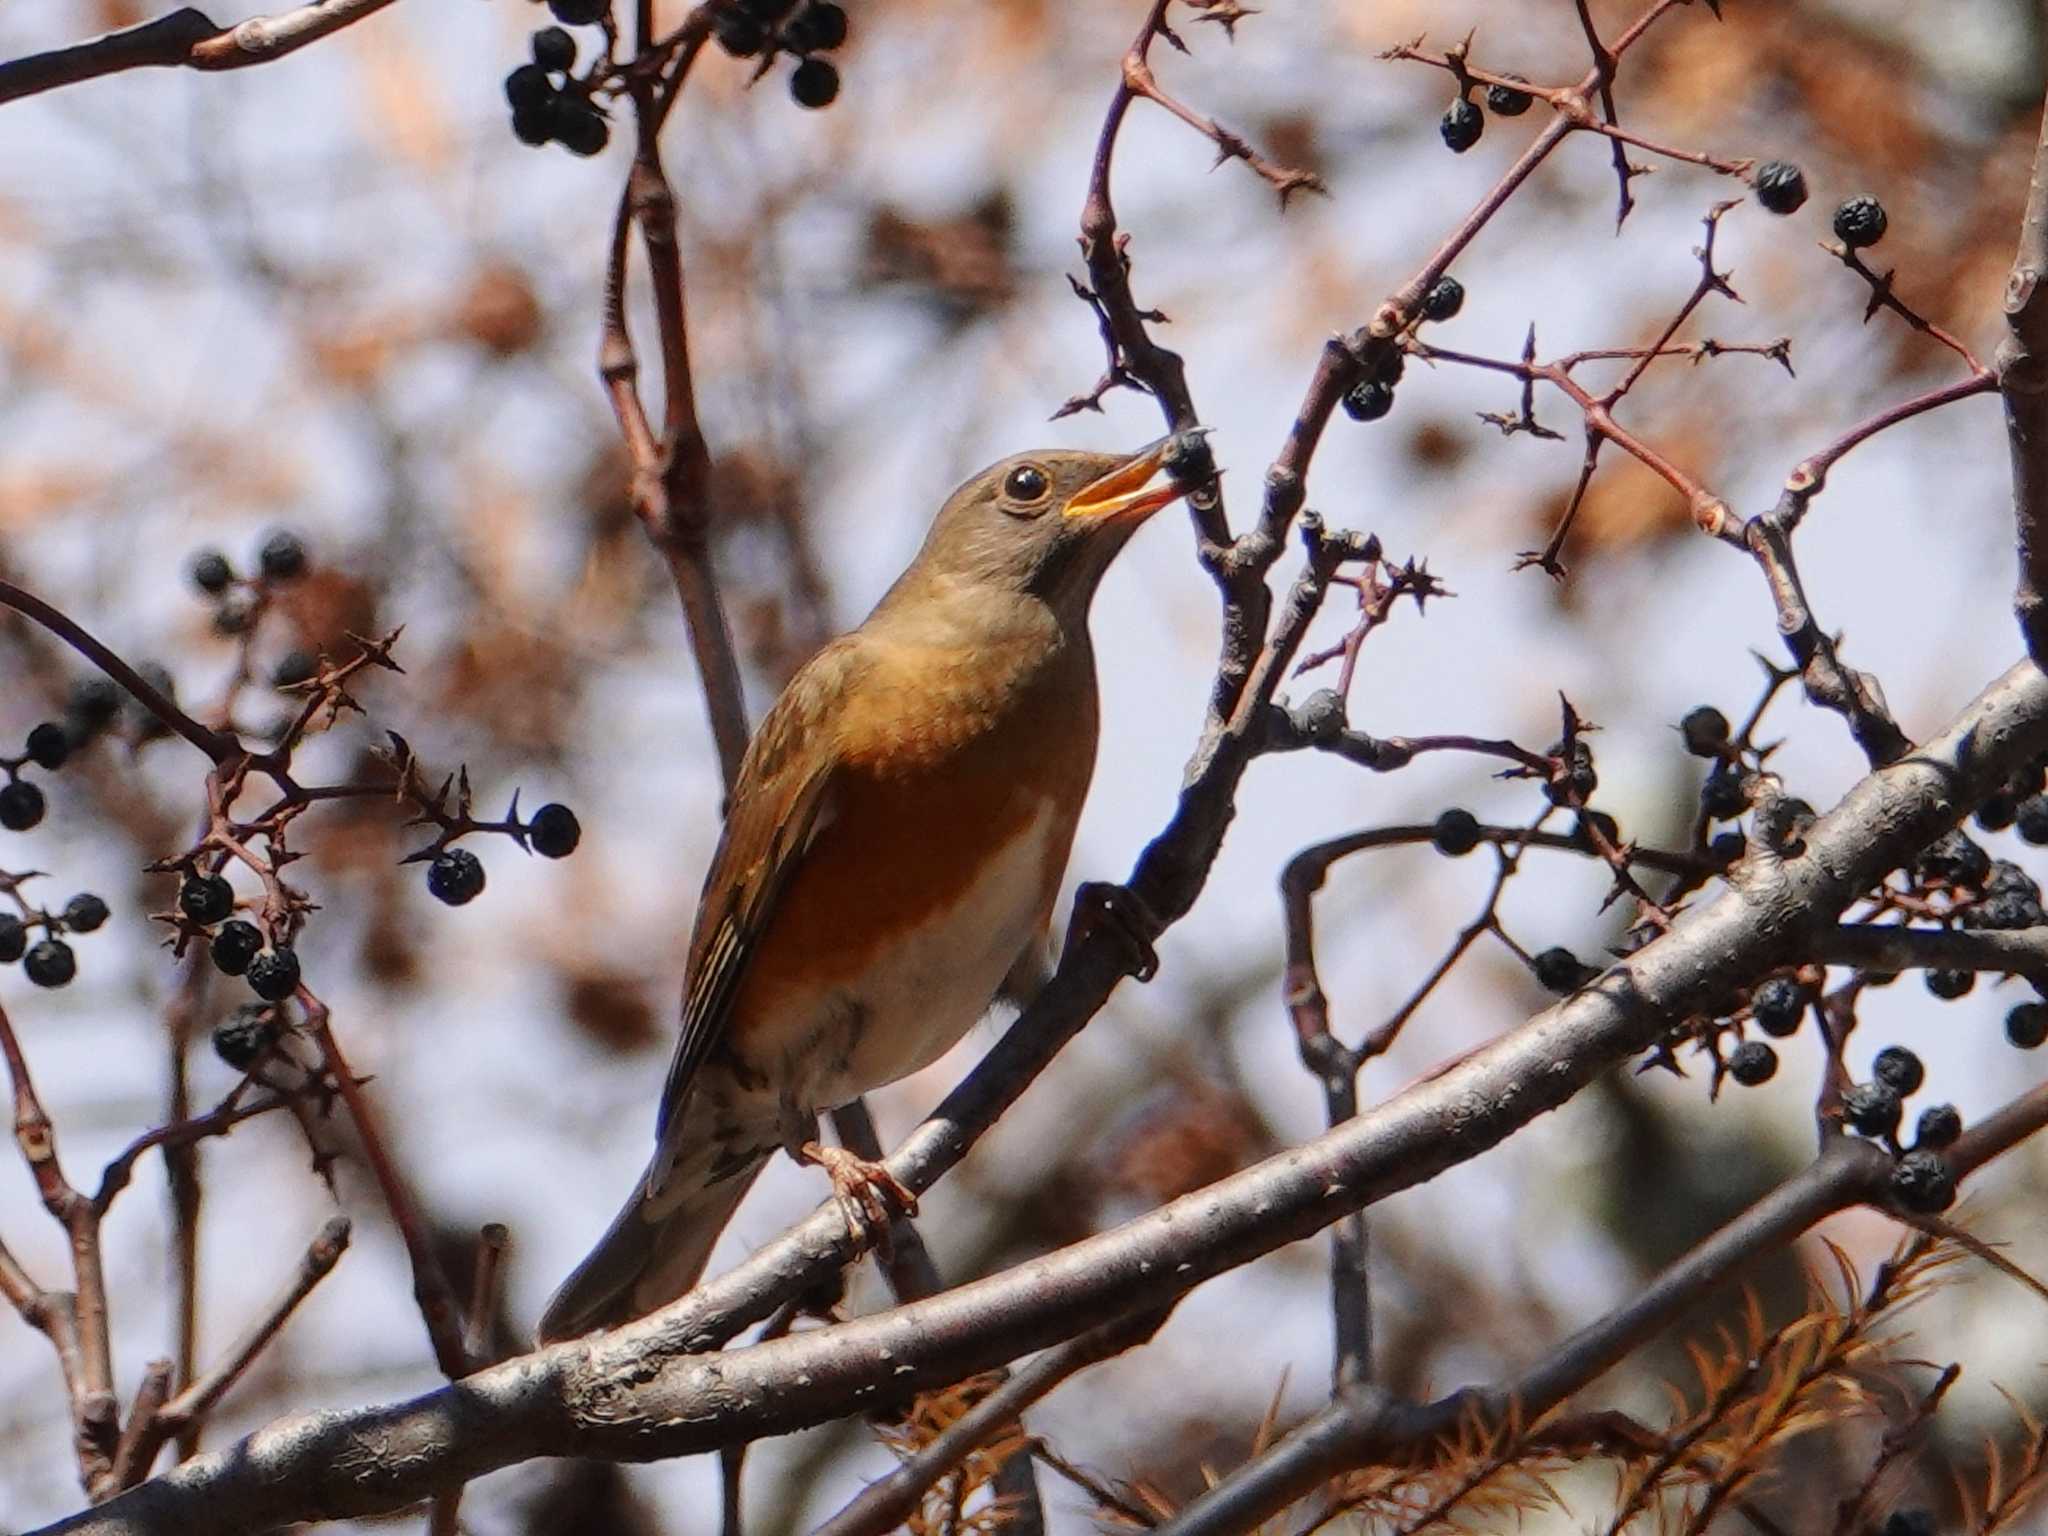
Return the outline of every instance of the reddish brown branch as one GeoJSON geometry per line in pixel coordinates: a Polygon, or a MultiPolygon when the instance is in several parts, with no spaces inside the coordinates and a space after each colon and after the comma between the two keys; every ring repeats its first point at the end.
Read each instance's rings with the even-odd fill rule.
{"type": "Polygon", "coordinates": [[[463,1323],[458,1299],[435,1249],[427,1224],[389,1149],[379,1118],[332,1034],[327,1006],[302,986],[297,997],[305,1013],[305,1027],[356,1128],[367,1164],[405,1245],[413,1276],[415,1297],[440,1370],[453,1382],[470,1373],[470,1363],[463,1346],[463,1323]]]}

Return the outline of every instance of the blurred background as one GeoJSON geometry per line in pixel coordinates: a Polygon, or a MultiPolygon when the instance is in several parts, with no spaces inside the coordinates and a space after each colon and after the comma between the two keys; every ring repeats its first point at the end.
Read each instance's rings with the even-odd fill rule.
{"type": "MultiPolygon", "coordinates": [[[[499,85],[547,14],[526,0],[414,0],[279,63],[230,75],[136,71],[0,110],[0,572],[57,603],[131,659],[161,664],[194,709],[217,699],[239,655],[182,572],[209,545],[248,568],[267,529],[297,530],[314,562],[256,634],[259,666],[403,623],[402,676],[377,675],[305,759],[310,780],[348,778],[388,726],[439,770],[466,763],[483,809],[567,801],[586,833],[562,864],[478,838],[490,889],[459,911],[431,901],[390,806],[331,807],[300,822],[298,880],[320,904],[299,949],[462,1276],[478,1223],[509,1225],[508,1342],[599,1231],[645,1160],[696,890],[717,835],[718,771],[673,591],[630,514],[616,431],[594,375],[600,277],[626,149],[585,161],[514,141],[499,85]]],[[[756,715],[817,642],[858,619],[909,557],[946,492],[989,459],[1030,446],[1135,447],[1161,430],[1147,398],[1048,422],[1103,366],[1095,322],[1067,285],[1094,136],[1143,6],[1048,0],[855,3],[839,101],[819,112],[711,51],[670,124],[701,416],[717,462],[716,559],[756,715]]],[[[1722,223],[1719,253],[1746,305],[1710,300],[1687,337],[1791,342],[1796,378],[1755,356],[1658,366],[1623,417],[1746,513],[1767,507],[1788,468],[1865,413],[1957,374],[1954,359],[1887,316],[1862,324],[1865,289],[1817,246],[1841,197],[1880,194],[1901,294],[1989,356],[2041,106],[2040,15],[2027,0],[1790,0],[1668,18],[1624,70],[1623,119],[1661,142],[1803,164],[1814,200],[1788,220],[1746,203],[1722,223]]],[[[1538,411],[1566,440],[1503,439],[1475,415],[1516,405],[1501,380],[1411,363],[1390,418],[1331,424],[1308,501],[1437,572],[1456,596],[1373,634],[1353,689],[1352,723],[1377,735],[1464,732],[1548,744],[1562,693],[1599,725],[1600,804],[1645,843],[1682,844],[1699,775],[1671,727],[1695,703],[1746,711],[1778,641],[1751,564],[1696,534],[1662,482],[1610,453],[1554,581],[1513,561],[1544,541],[1579,468],[1577,424],[1553,396],[1538,411]]],[[[1375,56],[1422,33],[1543,83],[1578,78],[1584,53],[1568,4],[1272,0],[1235,33],[1180,13],[1190,56],[1154,49],[1162,85],[1330,188],[1291,204],[1147,103],[1134,107],[1115,170],[1140,301],[1166,311],[1242,522],[1329,332],[1360,324],[1494,180],[1542,118],[1496,119],[1463,157],[1439,142],[1447,76],[1375,56]]],[[[986,1273],[1127,1218],[1322,1128],[1280,998],[1279,865],[1309,841],[1466,805],[1488,821],[1528,820],[1540,792],[1447,755],[1386,777],[1303,753],[1256,763],[1202,904],[1164,939],[1157,982],[1125,989],[966,1165],[926,1200],[920,1227],[949,1280],[986,1273]]],[[[1413,1391],[1495,1379],[1603,1309],[1810,1154],[1818,1050],[1806,1036],[1768,1086],[1709,1098],[1706,1076],[1614,1076],[1496,1152],[1375,1210],[1373,1264],[1383,1379],[1413,1391]]],[[[0,838],[0,869],[49,871],[40,899],[99,892],[115,911],[60,992],[0,981],[77,1179],[164,1116],[175,965],[156,943],[174,882],[141,869],[190,839],[203,763],[185,745],[116,734],[54,776],[44,825],[0,838]]],[[[1888,434],[1838,467],[1799,544],[1813,604],[1914,736],[1931,731],[2015,657],[2004,435],[1994,399],[1976,399],[1888,434]]],[[[1029,1422],[1069,1460],[1182,1500],[1246,1454],[1262,1414],[1302,1415],[1326,1394],[1330,1327],[1320,1238],[1204,1286],[1149,1346],[1063,1387],[1029,1422]]],[[[1568,143],[1456,266],[1469,300],[1436,340],[1491,355],[1646,344],[1693,286],[1701,215],[1739,188],[1687,166],[1659,166],[1618,235],[1607,145],[1568,143]]],[[[1069,879],[1118,878],[1167,817],[1203,718],[1217,607],[1183,520],[1162,516],[1133,543],[1096,603],[1105,739],[1069,879]]],[[[401,1247],[358,1164],[341,1164],[355,1246],[221,1411],[209,1444],[289,1410],[393,1399],[437,1384],[401,1247]]],[[[1335,1028],[1352,1041],[1395,1009],[1482,904],[1489,866],[1410,848],[1340,865],[1317,913],[1335,1028]]],[[[333,1205],[288,1117],[267,1117],[202,1147],[201,1359],[277,1289],[333,1205]]],[[[1997,1386],[2042,1406],[2042,1306],[1976,1267],[1917,1314],[1920,1353],[1966,1365],[1941,1438],[1901,1491],[1938,1502],[2012,1419],[1997,1386]]],[[[717,1468],[702,1458],[617,1473],[537,1463],[485,1480],[463,1506],[471,1531],[712,1531],[717,1468]]],[[[1869,999],[1850,1063],[1906,1042],[1968,1120],[2031,1085],[2040,1067],[2003,1041],[2001,988],[1940,1004],[1911,980],[1869,999]]],[[[61,1389],[46,1340],[0,1315],[0,1526],[35,1526],[79,1502],[61,1389]]],[[[1521,1021],[1546,998],[1506,949],[1481,943],[1364,1080],[1368,1102],[1521,1021]]],[[[891,1464],[872,1427],[853,1422],[759,1446],[746,1470],[753,1531],[803,1529],[891,1464]]],[[[107,1227],[122,1392],[170,1341],[169,1210],[152,1157],[107,1227]]],[[[1535,853],[1502,907],[1518,943],[1597,955],[1618,936],[1597,865],[1535,853]]],[[[1762,730],[1791,789],[1825,808],[1860,774],[1843,724],[1786,695],[1762,730]]],[[[0,742],[58,712],[80,665],[13,620],[0,622],[0,742]]],[[[9,0],[0,55],[25,54],[148,18],[135,0],[9,0]]],[[[1972,1185],[1978,1229],[2041,1264],[2037,1148],[1972,1185]]],[[[714,1270],[770,1238],[822,1198],[821,1178],[778,1161],[725,1235],[714,1270]]],[[[46,1284],[65,1274],[62,1240],[18,1163],[0,1159],[0,1234],[46,1284]]],[[[873,1106],[892,1145],[993,1039],[994,1023],[873,1106]]],[[[1591,1394],[1654,1417],[1687,1368],[1666,1349],[1591,1394]]],[[[236,1081],[204,1036],[244,995],[216,978],[189,1067],[202,1106],[236,1081]]],[[[1825,1230],[1868,1265],[1896,1241],[1888,1222],[1859,1214],[1825,1230]]],[[[1579,1530],[1611,1491],[1604,1477],[1559,1487],[1589,1502],[1529,1528],[1579,1530]]],[[[1054,1529],[1091,1529],[1086,1500],[1045,1476],[1054,1529]]],[[[1755,1275],[1769,1306],[1798,1304],[1792,1259],[1755,1275]]],[[[258,688],[237,715],[253,731],[287,706],[258,688]]],[[[1313,641],[1338,639],[1351,617],[1337,593],[1313,641]]],[[[871,1264],[847,1304],[886,1304],[871,1264]]],[[[1634,8],[1601,0],[1610,36],[1634,8]]]]}

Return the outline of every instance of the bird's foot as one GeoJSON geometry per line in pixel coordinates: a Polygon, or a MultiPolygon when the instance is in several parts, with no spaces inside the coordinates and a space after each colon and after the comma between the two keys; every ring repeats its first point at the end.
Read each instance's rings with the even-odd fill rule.
{"type": "Polygon", "coordinates": [[[899,1216],[915,1216],[919,1207],[916,1195],[881,1162],[871,1161],[843,1148],[828,1146],[811,1139],[794,1150],[799,1161],[823,1168],[832,1181],[834,1193],[856,1241],[863,1245],[886,1245],[891,1224],[899,1216]]]}
{"type": "Polygon", "coordinates": [[[1150,981],[1158,972],[1158,957],[1151,938],[1164,927],[1143,900],[1127,886],[1106,882],[1084,882],[1076,892],[1067,941],[1070,945],[1094,931],[1102,931],[1123,948],[1127,973],[1141,983],[1150,981]]]}

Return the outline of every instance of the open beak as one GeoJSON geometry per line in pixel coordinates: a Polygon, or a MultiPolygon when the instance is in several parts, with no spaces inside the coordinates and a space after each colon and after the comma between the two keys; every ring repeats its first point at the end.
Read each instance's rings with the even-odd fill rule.
{"type": "Polygon", "coordinates": [[[1175,479],[1166,466],[1176,438],[1166,437],[1144,449],[1074,495],[1062,510],[1065,520],[1107,525],[1133,524],[1187,493],[1189,487],[1175,479]]]}

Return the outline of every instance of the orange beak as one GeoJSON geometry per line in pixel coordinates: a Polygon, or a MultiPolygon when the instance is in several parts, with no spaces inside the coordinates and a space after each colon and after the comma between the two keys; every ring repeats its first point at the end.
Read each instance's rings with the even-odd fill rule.
{"type": "Polygon", "coordinates": [[[1187,493],[1188,487],[1176,481],[1166,467],[1174,439],[1169,437],[1152,444],[1074,495],[1062,510],[1066,520],[1112,525],[1133,524],[1187,493]]]}

